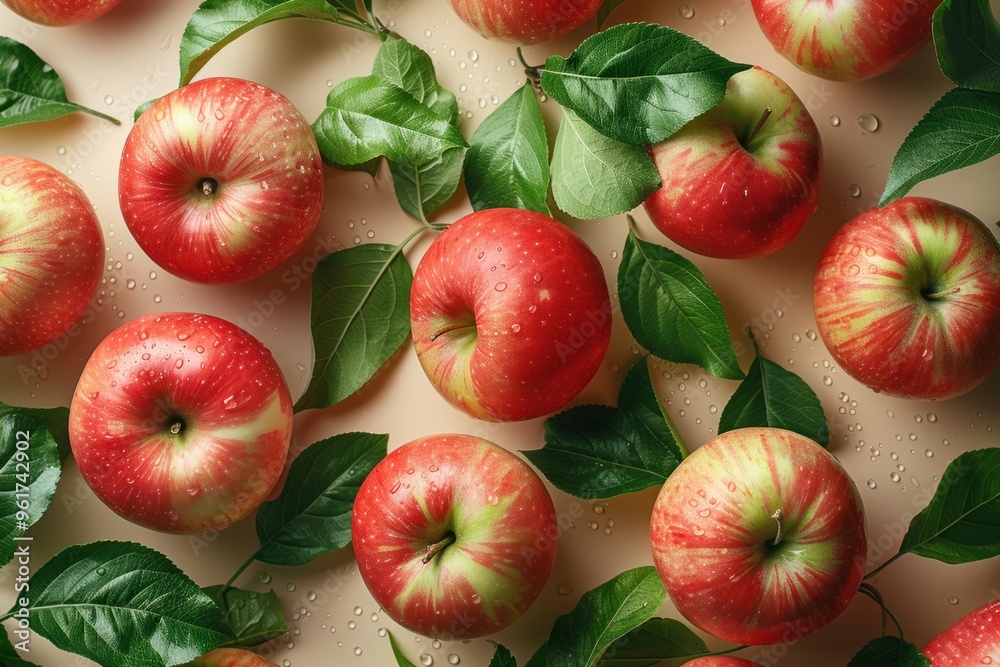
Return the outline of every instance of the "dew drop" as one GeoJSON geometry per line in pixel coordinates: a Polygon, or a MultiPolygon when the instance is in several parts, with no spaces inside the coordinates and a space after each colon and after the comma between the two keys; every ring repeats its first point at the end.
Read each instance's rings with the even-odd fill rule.
{"type": "Polygon", "coordinates": [[[499,292],[504,292],[507,288],[507,284],[504,282],[500,282],[495,285],[495,290],[499,292]]]}
{"type": "Polygon", "coordinates": [[[353,611],[353,612],[355,616],[359,616],[363,614],[363,610],[361,606],[356,606],[353,611]]]}
{"type": "Polygon", "coordinates": [[[419,656],[420,664],[426,666],[424,667],[429,667],[434,664],[434,659],[430,654],[424,653],[419,656]]]}
{"type": "Polygon", "coordinates": [[[814,341],[818,340],[817,339],[817,334],[815,331],[811,330],[807,330],[806,332],[806,336],[809,340],[814,341]]]}
{"type": "Polygon", "coordinates": [[[833,381],[831,376],[824,376],[823,381],[824,385],[829,386],[833,385],[833,381]]]}
{"type": "Polygon", "coordinates": [[[831,115],[829,119],[830,124],[834,127],[838,127],[841,123],[841,120],[839,116],[835,115],[831,115]]]}
{"type": "Polygon", "coordinates": [[[875,132],[879,129],[880,123],[878,118],[871,114],[863,114],[857,118],[858,127],[867,132],[875,132]]]}
{"type": "Polygon", "coordinates": [[[312,602],[316,601],[317,599],[317,593],[314,591],[309,591],[307,594],[307,599],[312,602]]]}
{"type": "Polygon", "coordinates": [[[361,647],[360,646],[356,646],[353,651],[356,656],[358,656],[362,655],[363,651],[361,647]]]}
{"type": "Polygon", "coordinates": [[[106,569],[103,567],[99,567],[96,571],[96,573],[100,576],[104,576],[106,573],[106,569]]]}
{"type": "Polygon", "coordinates": [[[65,155],[67,151],[66,147],[61,145],[57,147],[56,152],[59,155],[65,155]]]}
{"type": "Polygon", "coordinates": [[[860,197],[862,193],[860,186],[856,184],[851,184],[848,188],[848,192],[851,197],[856,198],[860,197]]]}
{"type": "Polygon", "coordinates": [[[895,472],[892,472],[890,476],[891,481],[895,483],[898,483],[901,479],[899,474],[895,472]]]}
{"type": "Polygon", "coordinates": [[[680,16],[684,19],[691,19],[695,16],[695,12],[694,8],[689,5],[685,4],[680,6],[678,11],[680,16]]]}
{"type": "Polygon", "coordinates": [[[605,510],[604,506],[600,505],[594,505],[593,508],[594,513],[599,514],[603,514],[605,510]]]}
{"type": "Polygon", "coordinates": [[[563,582],[559,585],[557,589],[559,595],[567,596],[571,594],[574,590],[572,586],[568,583],[563,582]]]}
{"type": "Polygon", "coordinates": [[[927,414],[926,418],[928,422],[932,423],[936,423],[938,419],[937,415],[936,414],[931,412],[927,414]]]}
{"type": "Polygon", "coordinates": [[[105,104],[110,106],[110,105],[114,104],[114,100],[113,96],[109,95],[106,95],[104,99],[105,104]]]}
{"type": "Polygon", "coordinates": [[[957,605],[959,602],[959,598],[956,596],[950,596],[947,600],[949,604],[953,605],[957,605]]]}
{"type": "Polygon", "coordinates": [[[290,592],[294,592],[296,589],[296,585],[293,583],[288,583],[286,587],[286,589],[290,592]]]}
{"type": "Polygon", "coordinates": [[[877,484],[875,480],[873,479],[869,479],[866,484],[869,489],[873,489],[877,488],[877,484]]]}
{"type": "Polygon", "coordinates": [[[476,62],[479,60],[479,53],[475,50],[473,49],[468,52],[468,56],[471,62],[476,62]]]}
{"type": "Polygon", "coordinates": [[[264,584],[269,584],[272,580],[272,576],[266,572],[262,572],[258,577],[259,581],[264,584]]]}
{"type": "Polygon", "coordinates": [[[460,657],[456,654],[449,654],[447,658],[448,663],[452,665],[458,665],[461,661],[460,657]]]}
{"type": "Polygon", "coordinates": [[[348,622],[348,627],[351,631],[352,630],[356,629],[357,625],[355,621],[352,620],[348,622]]]}

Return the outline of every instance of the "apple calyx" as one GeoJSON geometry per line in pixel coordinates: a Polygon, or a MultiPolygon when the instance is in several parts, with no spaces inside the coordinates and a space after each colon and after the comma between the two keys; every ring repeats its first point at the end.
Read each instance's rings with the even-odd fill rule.
{"type": "Polygon", "coordinates": [[[198,186],[202,193],[206,197],[211,197],[215,195],[218,189],[218,182],[216,179],[209,177],[204,177],[199,182],[198,186]]]}
{"type": "Polygon", "coordinates": [[[746,139],[742,144],[745,148],[749,146],[753,140],[762,129],[773,111],[770,107],[765,107],[759,120],[754,128],[746,139]]]}
{"type": "Polygon", "coordinates": [[[770,517],[775,520],[777,524],[777,531],[774,539],[773,546],[777,547],[782,540],[783,534],[783,512],[781,508],[778,508],[770,517]]]}
{"type": "Polygon", "coordinates": [[[446,548],[457,541],[457,537],[454,532],[448,531],[442,539],[435,543],[427,546],[425,549],[425,554],[421,560],[422,564],[427,564],[446,548]]]}

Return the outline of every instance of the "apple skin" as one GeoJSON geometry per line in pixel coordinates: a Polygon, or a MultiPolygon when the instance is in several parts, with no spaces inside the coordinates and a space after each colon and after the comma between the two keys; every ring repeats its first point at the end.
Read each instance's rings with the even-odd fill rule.
{"type": "Polygon", "coordinates": [[[276,664],[248,650],[232,648],[220,648],[212,651],[191,662],[181,667],[277,667],[276,664]]]}
{"type": "Polygon", "coordinates": [[[135,239],[151,259],[166,270],[188,280],[211,284],[244,282],[274,269],[301,248],[315,230],[323,208],[324,182],[320,153],[309,123],[285,96],[258,84],[235,78],[213,78],[191,83],[160,98],[139,117],[125,142],[119,174],[119,200],[123,217],[135,239]]]}
{"type": "Polygon", "coordinates": [[[724,656],[710,656],[708,657],[699,658],[685,663],[681,667],[763,667],[759,663],[739,658],[724,656]]]}
{"type": "Polygon", "coordinates": [[[983,382],[1000,365],[1000,246],[983,224],[965,211],[938,201],[919,197],[906,197],[879,209],[872,209],[851,220],[833,236],[821,256],[814,282],[814,305],[818,331],[836,363],[852,377],[878,392],[920,400],[946,399],[965,393],[983,382]]]}
{"type": "Polygon", "coordinates": [[[655,226],[678,245],[704,256],[728,259],[758,258],[773,253],[789,243],[816,209],[821,185],[822,149],[821,135],[807,108],[790,88],[776,76],[758,66],[732,76],[721,104],[690,122],[669,138],[649,148],[663,185],[646,199],[644,206],[655,226]]]}
{"type": "Polygon", "coordinates": [[[521,459],[498,445],[474,436],[447,434],[416,439],[392,451],[364,480],[356,498],[352,518],[352,538],[360,575],[381,608],[399,624],[417,633],[441,639],[469,639],[498,632],[519,618],[541,592],[554,565],[559,529],[551,497],[537,474],[521,459]],[[424,564],[429,548],[450,535],[455,539],[424,564]]]}
{"type": "Polygon", "coordinates": [[[85,366],[70,405],[69,437],[73,454],[82,475],[98,497],[120,516],[148,528],[171,533],[193,533],[220,529],[247,515],[265,499],[282,474],[292,430],[292,404],[289,390],[271,353],[251,335],[223,319],[194,313],[170,313],[142,316],[116,329],[100,343],[85,366]]]}
{"type": "Polygon", "coordinates": [[[670,476],[655,501],[651,521],[651,540],[654,563],[677,610],[695,626],[728,642],[756,645],[788,642],[790,628],[798,639],[826,625],[845,609],[859,589],[866,563],[867,548],[862,501],[852,480],[832,455],[812,441],[793,432],[770,428],[743,428],[723,433],[695,450],[670,476]],[[774,547],[778,524],[773,516],[779,508],[783,514],[782,541],[774,547]]]}
{"type": "Polygon", "coordinates": [[[990,664],[1000,664],[1000,601],[994,601],[965,616],[928,644],[922,653],[930,660],[932,667],[979,667],[990,664]]]}
{"type": "Polygon", "coordinates": [[[544,42],[563,35],[578,27],[595,16],[604,0],[488,0],[451,0],[452,7],[462,21],[485,38],[520,45],[529,45],[544,42]]]}
{"type": "Polygon", "coordinates": [[[53,27],[63,27],[87,23],[100,17],[112,10],[119,4],[122,0],[0,0],[13,11],[23,17],[38,24],[53,27]]]}
{"type": "Polygon", "coordinates": [[[542,214],[516,209],[491,209],[472,213],[454,223],[431,244],[416,269],[411,292],[411,324],[415,351],[432,385],[455,406],[480,419],[510,421],[530,419],[554,412],[572,400],[594,376],[608,349],[611,331],[611,303],[603,270],[597,257],[570,228],[542,214]]]}
{"type": "Polygon", "coordinates": [[[838,81],[854,81],[872,78],[892,70],[916,54],[930,39],[933,12],[943,0],[752,0],[752,8],[762,30],[777,52],[804,71],[828,79],[838,81]]]}
{"type": "Polygon", "coordinates": [[[94,294],[102,275],[105,252],[103,234],[92,205],[78,185],[49,165],[29,158],[14,156],[0,156],[0,316],[0,355],[15,355],[38,349],[62,335],[80,318],[94,294]]]}

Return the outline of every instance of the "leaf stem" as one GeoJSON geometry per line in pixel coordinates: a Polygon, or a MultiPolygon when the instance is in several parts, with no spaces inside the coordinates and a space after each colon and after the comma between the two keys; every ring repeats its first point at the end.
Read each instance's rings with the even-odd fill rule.
{"type": "Polygon", "coordinates": [[[243,563],[224,585],[220,590],[220,597],[225,595],[225,594],[233,585],[239,577],[252,563],[256,561],[257,552],[255,552],[247,561],[243,563]]]}
{"type": "Polygon", "coordinates": [[[536,84],[540,85],[541,70],[544,70],[544,65],[533,66],[528,64],[525,59],[521,47],[516,48],[518,59],[523,67],[526,75],[536,84]]]}
{"type": "Polygon", "coordinates": [[[862,583],[859,588],[859,592],[874,600],[881,608],[882,612],[882,624],[881,633],[883,638],[886,634],[887,618],[892,620],[899,634],[900,641],[906,641],[903,629],[898,619],[888,608],[880,591],[872,585],[867,583],[862,583]]]}
{"type": "Polygon", "coordinates": [[[867,580],[876,576],[883,570],[908,552],[906,551],[900,551],[868,574],[864,575],[863,580],[867,581],[867,580]]]}
{"type": "Polygon", "coordinates": [[[13,617],[14,613],[15,612],[9,612],[0,616],[0,623],[13,617]]]}

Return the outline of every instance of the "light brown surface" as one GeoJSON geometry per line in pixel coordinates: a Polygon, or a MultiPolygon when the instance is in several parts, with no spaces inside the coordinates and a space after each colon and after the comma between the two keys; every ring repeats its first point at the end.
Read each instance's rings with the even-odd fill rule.
{"type": "MultiPolygon", "coordinates": [[[[894,553],[910,517],[927,501],[946,465],[957,453],[996,444],[998,375],[970,394],[945,403],[910,402],[876,395],[830,365],[830,357],[816,336],[811,304],[812,274],[820,252],[836,227],[876,202],[895,150],[907,132],[949,85],[937,70],[930,47],[893,74],[858,84],[828,83],[801,73],[773,52],[758,29],[747,0],[698,0],[693,19],[681,19],[678,2],[629,1],[614,13],[613,21],[644,20],[670,25],[697,37],[730,59],[761,64],[787,81],[812,110],[826,142],[825,180],[820,210],[791,245],[767,259],[741,262],[695,259],[719,294],[738,342],[741,325],[752,322],[767,356],[802,375],[820,395],[831,425],[833,450],[857,482],[866,505],[873,566],[894,553]],[[867,112],[881,121],[875,133],[864,132],[855,121],[867,112]]],[[[245,325],[273,351],[295,398],[305,389],[311,367],[308,286],[290,278],[334,247],[366,242],[398,243],[414,226],[396,203],[386,171],[373,182],[367,175],[327,171],[327,203],[316,238],[279,270],[246,285],[214,287],[185,283],[151,264],[128,233],[119,213],[116,189],[118,160],[136,105],[174,89],[178,80],[177,45],[197,0],[130,0],[96,23],[69,29],[35,28],[0,6],[0,32],[30,45],[63,76],[71,99],[122,118],[118,127],[85,115],[0,131],[0,150],[46,161],[78,181],[92,200],[105,230],[108,256],[98,315],[47,367],[45,377],[21,376],[32,356],[0,359],[0,401],[25,405],[66,405],[89,352],[114,327],[141,314],[170,310],[203,311],[245,325]]],[[[349,548],[295,569],[253,565],[238,582],[243,588],[276,589],[289,616],[290,636],[267,649],[272,661],[293,666],[394,664],[380,627],[394,631],[403,650],[418,665],[425,653],[441,666],[457,655],[463,665],[486,665],[493,649],[485,640],[439,645],[400,630],[376,607],[357,574],[349,548]]],[[[627,568],[650,563],[648,519],[656,489],[600,503],[583,502],[554,491],[557,510],[572,517],[574,527],[563,534],[554,574],[535,607],[496,640],[509,646],[522,664],[546,637],[554,618],[572,608],[580,594],[627,568]]],[[[328,435],[354,430],[391,433],[390,448],[435,432],[464,432],[486,437],[514,451],[542,447],[542,420],[501,426],[477,422],[448,406],[428,385],[409,343],[372,383],[340,406],[297,416],[294,451],[328,435]]],[[[368,73],[378,43],[349,29],[303,19],[267,25],[227,47],[198,77],[229,75],[252,79],[287,95],[310,121],[320,114],[329,87],[349,77],[368,73]]],[[[216,535],[176,537],[147,532],[116,517],[96,499],[69,464],[49,513],[34,529],[33,569],[68,544],[103,539],[135,539],[164,551],[203,586],[224,581],[257,546],[251,520],[216,535]]],[[[524,79],[512,47],[486,43],[457,20],[445,0],[375,0],[378,14],[401,34],[431,52],[441,81],[460,97],[466,135],[524,79]]],[[[875,581],[919,647],[970,610],[1000,595],[1000,561],[954,567],[908,555],[875,581]]],[[[747,650],[740,655],[767,664],[841,666],[880,629],[875,604],[860,596],[832,626],[787,648],[747,650]]],[[[657,389],[692,448],[712,436],[735,383],[714,378],[693,367],[662,364],[657,389]]],[[[991,224],[1000,218],[995,160],[919,186],[916,192],[960,205],[991,224]]],[[[577,402],[611,402],[638,349],[617,315],[611,350],[598,375],[577,402]]],[[[612,283],[627,229],[622,218],[573,224],[602,260],[612,283]]],[[[554,52],[566,54],[595,27],[592,23],[559,41],[525,49],[531,64],[554,52]]],[[[56,651],[36,635],[31,658],[42,665],[87,665],[88,661],[56,651]]],[[[467,200],[459,196],[436,217],[449,223],[470,210],[467,200]]],[[[0,604],[8,605],[14,594],[10,567],[0,570],[0,604]]],[[[639,208],[635,213],[644,237],[666,245],[639,208]]],[[[430,239],[426,235],[406,252],[414,267],[430,239]]],[[[553,138],[559,106],[543,103],[553,138]]],[[[743,340],[741,362],[746,369],[752,354],[743,340]]],[[[661,613],[676,615],[668,603],[661,613]]]]}

